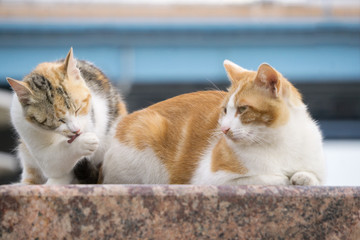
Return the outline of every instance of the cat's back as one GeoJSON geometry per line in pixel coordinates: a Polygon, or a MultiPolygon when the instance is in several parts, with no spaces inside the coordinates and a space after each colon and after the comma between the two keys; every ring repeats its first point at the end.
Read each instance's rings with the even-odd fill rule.
{"type": "Polygon", "coordinates": [[[77,62],[77,66],[79,69],[84,79],[89,87],[94,91],[99,94],[105,94],[111,91],[112,86],[109,79],[108,78],[100,69],[93,64],[87,61],[82,60],[78,60],[77,62]]]}
{"type": "Polygon", "coordinates": [[[143,110],[155,111],[173,122],[183,117],[190,116],[193,118],[205,118],[213,113],[217,114],[218,107],[221,105],[226,93],[221,91],[200,91],[196,92],[190,93],[180,95],[166,100],[155,104],[143,110]]]}
{"type": "Polygon", "coordinates": [[[113,86],[111,82],[105,74],[97,67],[91,63],[87,61],[82,60],[78,60],[77,65],[87,85],[91,91],[94,104],[95,112],[95,120],[98,122],[106,122],[106,132],[108,132],[118,118],[127,115],[127,111],[126,106],[119,91],[113,86]],[[105,120],[105,116],[107,117],[105,120]]]}
{"type": "Polygon", "coordinates": [[[164,131],[179,132],[181,128],[187,125],[187,128],[192,129],[189,125],[214,125],[214,123],[219,114],[219,107],[224,99],[225,93],[220,91],[201,91],[177,96],[155,104],[147,108],[135,112],[122,119],[117,128],[117,136],[119,140],[132,142],[131,138],[135,138],[137,134],[143,135],[146,133],[142,130],[148,130],[152,129],[152,133],[157,129],[164,131]]]}
{"type": "Polygon", "coordinates": [[[188,183],[202,153],[208,145],[211,137],[214,135],[214,130],[217,126],[222,104],[226,94],[220,91],[202,91],[193,93],[185,94],[175,97],[153,105],[145,109],[133,113],[123,118],[117,128],[116,138],[122,143],[135,148],[141,151],[147,148],[151,148],[166,167],[170,176],[170,183],[188,183]]]}

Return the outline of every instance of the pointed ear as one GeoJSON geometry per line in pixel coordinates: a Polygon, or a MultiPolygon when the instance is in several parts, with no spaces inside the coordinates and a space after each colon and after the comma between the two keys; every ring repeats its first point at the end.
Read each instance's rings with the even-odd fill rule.
{"type": "Polygon", "coordinates": [[[256,85],[269,91],[274,97],[278,97],[280,89],[280,80],[276,70],[274,69],[269,65],[265,63],[264,63],[259,66],[259,67],[257,71],[257,75],[255,79],[255,83],[256,85]]]}
{"type": "Polygon", "coordinates": [[[28,87],[24,82],[13,79],[8,77],[9,78],[6,78],[8,82],[14,91],[17,95],[20,103],[24,105],[25,105],[29,104],[32,93],[30,89],[28,87]]]}
{"type": "Polygon", "coordinates": [[[223,63],[228,76],[231,82],[233,83],[240,79],[243,73],[249,71],[245,69],[232,62],[228,60],[225,60],[224,63],[223,63]]]}
{"type": "Polygon", "coordinates": [[[79,79],[81,78],[80,71],[77,67],[77,62],[73,55],[73,49],[71,48],[65,60],[63,66],[64,71],[65,69],[66,75],[67,75],[69,79],[79,79]]]}

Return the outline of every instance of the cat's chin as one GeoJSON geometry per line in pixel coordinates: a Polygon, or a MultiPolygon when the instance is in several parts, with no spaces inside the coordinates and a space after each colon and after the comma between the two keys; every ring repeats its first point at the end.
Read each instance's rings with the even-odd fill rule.
{"type": "Polygon", "coordinates": [[[233,136],[234,135],[224,135],[224,136],[227,140],[228,141],[234,142],[234,143],[243,141],[241,138],[233,136]]]}
{"type": "Polygon", "coordinates": [[[224,135],[224,137],[227,141],[228,142],[233,143],[231,144],[242,145],[249,145],[249,142],[242,138],[238,136],[228,135],[224,135]]]}
{"type": "Polygon", "coordinates": [[[241,144],[245,144],[249,142],[247,138],[241,134],[235,134],[231,131],[230,131],[226,134],[224,134],[224,136],[227,140],[232,142],[241,144]]]}

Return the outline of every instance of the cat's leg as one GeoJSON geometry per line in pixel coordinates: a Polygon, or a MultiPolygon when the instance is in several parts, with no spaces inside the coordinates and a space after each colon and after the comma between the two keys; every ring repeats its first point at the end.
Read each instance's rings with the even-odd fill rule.
{"type": "Polygon", "coordinates": [[[241,185],[290,185],[289,179],[287,176],[279,175],[258,175],[256,176],[252,176],[237,178],[236,180],[232,181],[232,184],[241,185]]]}
{"type": "Polygon", "coordinates": [[[73,170],[74,175],[76,178],[73,183],[78,184],[94,184],[98,183],[99,177],[99,168],[101,167],[101,163],[97,165],[95,165],[92,161],[85,157],[76,164],[73,170]]]}
{"type": "Polygon", "coordinates": [[[47,180],[46,185],[63,185],[68,184],[72,182],[74,178],[74,176],[72,172],[68,173],[70,174],[66,174],[60,177],[56,178],[50,178],[47,180]]]}
{"type": "Polygon", "coordinates": [[[45,176],[49,179],[55,179],[50,181],[46,184],[58,183],[63,184],[68,184],[72,183],[73,175],[72,171],[77,162],[86,156],[90,156],[98,149],[99,141],[95,133],[88,132],[82,134],[75,139],[71,144],[67,142],[67,138],[60,138],[44,149],[42,149],[37,151],[37,158],[39,165],[43,171],[45,176]]]}
{"type": "Polygon", "coordinates": [[[313,173],[305,171],[300,171],[293,174],[293,175],[290,179],[291,184],[294,185],[310,186],[313,185],[320,185],[320,183],[318,179],[313,173]]]}
{"type": "Polygon", "coordinates": [[[42,184],[46,181],[44,176],[41,170],[37,164],[36,160],[31,154],[24,143],[20,143],[18,147],[18,156],[20,160],[22,167],[22,171],[20,184],[28,185],[29,184],[42,184]]]}

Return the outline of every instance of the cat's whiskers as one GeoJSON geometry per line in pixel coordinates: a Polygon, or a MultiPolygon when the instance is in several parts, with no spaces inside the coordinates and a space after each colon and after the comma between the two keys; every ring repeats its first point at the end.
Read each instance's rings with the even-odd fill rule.
{"type": "Polygon", "coordinates": [[[213,82],[209,79],[205,79],[210,83],[211,83],[211,85],[216,89],[214,90],[218,90],[224,98],[226,95],[223,90],[222,90],[213,82]]]}
{"type": "Polygon", "coordinates": [[[232,130],[232,135],[233,133],[234,137],[238,137],[240,136],[248,141],[249,141],[252,143],[260,144],[269,143],[269,142],[265,137],[261,136],[263,134],[267,132],[263,131],[256,131],[257,134],[252,134],[248,131],[244,130],[246,129],[240,128],[242,129],[236,129],[232,130]]]}
{"type": "Polygon", "coordinates": [[[212,131],[211,134],[212,137],[217,137],[223,135],[223,132],[220,130],[215,130],[217,131],[212,131]]]}

